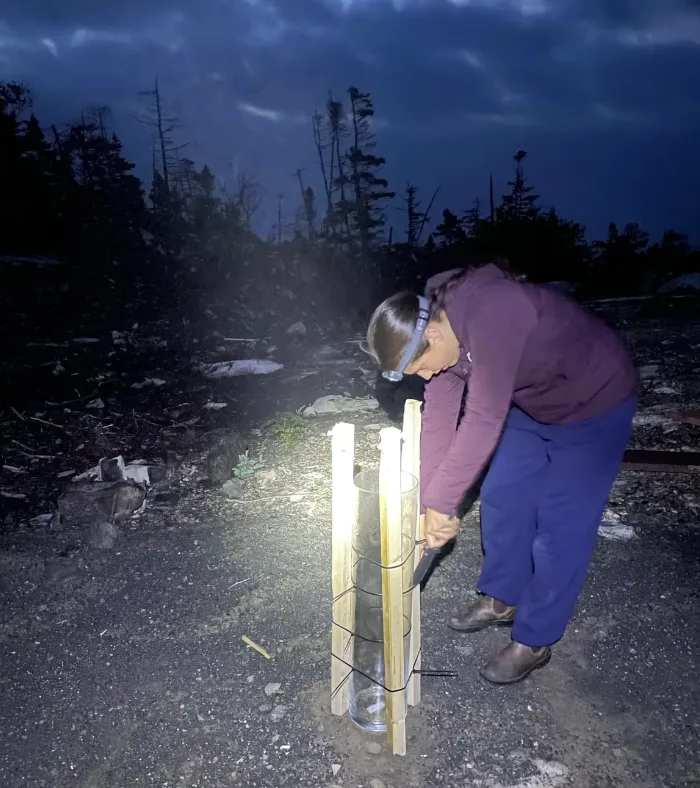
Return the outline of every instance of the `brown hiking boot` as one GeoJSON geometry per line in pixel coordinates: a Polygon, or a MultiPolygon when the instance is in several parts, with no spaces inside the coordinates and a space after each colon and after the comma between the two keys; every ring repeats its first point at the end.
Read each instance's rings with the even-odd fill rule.
{"type": "Polygon", "coordinates": [[[479,599],[461,615],[451,617],[447,625],[454,630],[466,633],[476,632],[490,626],[512,625],[515,614],[515,606],[509,606],[488,596],[484,596],[479,599]]]}
{"type": "Polygon", "coordinates": [[[549,646],[537,648],[531,648],[512,640],[509,645],[493,657],[481,671],[482,677],[491,683],[500,684],[512,684],[527,678],[534,670],[545,666],[551,658],[551,650],[549,646]]]}

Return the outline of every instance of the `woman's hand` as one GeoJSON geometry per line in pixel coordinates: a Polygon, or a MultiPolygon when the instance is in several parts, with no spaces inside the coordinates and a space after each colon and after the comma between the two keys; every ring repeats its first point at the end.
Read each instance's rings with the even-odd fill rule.
{"type": "Polygon", "coordinates": [[[425,536],[429,547],[442,547],[457,535],[460,524],[459,518],[443,514],[428,508],[425,515],[425,536]]]}

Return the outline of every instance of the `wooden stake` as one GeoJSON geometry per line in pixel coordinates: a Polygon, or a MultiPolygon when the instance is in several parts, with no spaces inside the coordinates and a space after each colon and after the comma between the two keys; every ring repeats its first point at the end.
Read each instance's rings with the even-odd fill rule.
{"type": "Polygon", "coordinates": [[[394,427],[380,430],[380,471],[379,475],[381,542],[382,578],[384,656],[384,684],[390,691],[385,692],[387,735],[388,743],[395,755],[406,755],[405,713],[406,709],[404,638],[403,598],[402,535],[401,478],[401,431],[394,427]]]}
{"type": "Polygon", "coordinates": [[[354,424],[337,423],[332,430],[332,589],[333,601],[332,654],[342,657],[342,662],[333,655],[331,667],[331,712],[336,715],[342,715],[348,710],[349,680],[353,658],[353,639],[355,596],[354,591],[347,592],[352,586],[352,536],[356,513],[356,495],[353,481],[354,471],[354,424]]]}
{"type": "MultiPolygon", "coordinates": [[[[403,440],[401,460],[402,470],[411,475],[420,483],[420,443],[421,421],[421,403],[415,400],[406,400],[403,421],[403,440]]],[[[414,588],[412,595],[410,647],[409,654],[409,669],[420,670],[421,664],[421,590],[419,585],[414,588]]],[[[421,701],[421,673],[413,672],[409,679],[407,700],[410,706],[416,706],[421,701]]],[[[414,533],[416,543],[422,539],[423,519],[420,514],[420,490],[417,491],[416,519],[414,533]]],[[[416,545],[412,572],[420,561],[420,551],[416,545]]]]}

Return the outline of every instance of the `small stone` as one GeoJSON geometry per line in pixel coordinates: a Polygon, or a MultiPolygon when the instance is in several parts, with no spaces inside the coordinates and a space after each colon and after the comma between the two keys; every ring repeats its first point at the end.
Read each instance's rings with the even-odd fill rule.
{"type": "Polygon", "coordinates": [[[267,696],[271,696],[280,692],[281,687],[281,683],[269,683],[265,686],[264,691],[267,696]]]}
{"type": "Polygon", "coordinates": [[[290,336],[302,337],[306,336],[307,331],[306,327],[302,321],[299,321],[291,325],[290,325],[286,332],[290,336]]]}
{"type": "Polygon", "coordinates": [[[57,561],[48,561],[45,566],[45,571],[46,579],[50,581],[60,581],[78,576],[80,572],[77,564],[73,563],[64,564],[57,561]]]}
{"type": "Polygon", "coordinates": [[[225,482],[222,488],[222,492],[227,499],[240,499],[243,494],[243,483],[237,479],[230,479],[225,482]]]}
{"type": "Polygon", "coordinates": [[[612,750],[614,756],[618,758],[624,758],[625,754],[623,750],[619,748],[616,748],[612,750]]]}
{"type": "Polygon", "coordinates": [[[386,788],[386,785],[382,780],[375,778],[370,781],[370,788],[386,788]]]}
{"type": "Polygon", "coordinates": [[[338,774],[341,769],[341,765],[339,764],[332,764],[332,771],[334,778],[338,774]]]}
{"type": "Polygon", "coordinates": [[[273,707],[270,705],[264,704],[259,707],[259,712],[265,714],[269,713],[273,711],[273,707]]]}
{"type": "Polygon", "coordinates": [[[89,527],[88,534],[88,541],[94,548],[107,550],[112,549],[116,540],[119,535],[119,531],[117,527],[111,523],[107,522],[98,522],[93,524],[89,527]]]}
{"type": "Polygon", "coordinates": [[[367,751],[371,754],[376,755],[380,754],[382,749],[380,744],[376,742],[371,742],[367,744],[367,751]]]}
{"type": "Polygon", "coordinates": [[[282,720],[285,716],[287,712],[287,706],[281,705],[277,705],[273,710],[270,716],[271,722],[278,722],[282,720]]]}

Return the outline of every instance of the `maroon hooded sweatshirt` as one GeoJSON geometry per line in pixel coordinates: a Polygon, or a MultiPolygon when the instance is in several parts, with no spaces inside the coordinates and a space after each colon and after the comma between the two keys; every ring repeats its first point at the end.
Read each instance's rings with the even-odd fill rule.
{"type": "MultiPolygon", "coordinates": [[[[447,514],[454,512],[466,490],[474,484],[498,444],[509,409],[514,404],[538,422],[553,425],[582,421],[605,414],[636,393],[639,379],[632,358],[621,340],[605,323],[571,299],[548,287],[513,280],[493,263],[471,271],[448,291],[444,301],[445,312],[461,346],[459,362],[452,368],[433,377],[426,386],[421,439],[421,506],[447,514]],[[464,415],[459,421],[466,386],[467,393],[464,415]]],[[[456,272],[450,271],[429,279],[426,289],[427,297],[456,272]]]]}

